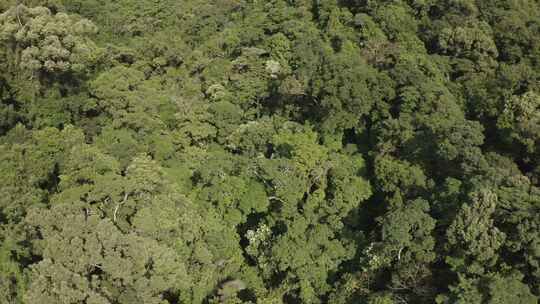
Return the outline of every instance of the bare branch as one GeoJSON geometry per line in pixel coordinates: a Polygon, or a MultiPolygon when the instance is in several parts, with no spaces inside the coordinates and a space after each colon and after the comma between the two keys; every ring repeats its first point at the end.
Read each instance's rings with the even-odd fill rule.
{"type": "Polygon", "coordinates": [[[103,269],[100,265],[93,263],[89,265],[99,269],[103,270],[103,269]]]}
{"type": "Polygon", "coordinates": [[[278,197],[274,196],[271,196],[267,198],[270,200],[275,200],[279,201],[283,203],[287,203],[285,201],[278,197]]]}
{"type": "Polygon", "coordinates": [[[121,205],[125,203],[128,197],[128,193],[126,192],[124,196],[123,201],[117,204],[116,203],[115,209],[113,215],[113,221],[116,222],[117,218],[117,213],[121,205]]]}
{"type": "Polygon", "coordinates": [[[17,19],[20,26],[23,27],[23,25],[20,18],[19,13],[21,4],[20,4],[18,5],[17,5],[15,14],[16,14],[17,19]]]}

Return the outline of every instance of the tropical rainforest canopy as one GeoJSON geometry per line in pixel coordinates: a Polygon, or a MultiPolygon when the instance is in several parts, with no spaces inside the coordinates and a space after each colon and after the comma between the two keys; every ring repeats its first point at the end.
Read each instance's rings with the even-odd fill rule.
{"type": "Polygon", "coordinates": [[[540,296],[540,1],[527,0],[1,0],[0,15],[0,303],[53,304],[281,303],[380,304],[430,303],[447,304],[536,304],[540,296]]]}

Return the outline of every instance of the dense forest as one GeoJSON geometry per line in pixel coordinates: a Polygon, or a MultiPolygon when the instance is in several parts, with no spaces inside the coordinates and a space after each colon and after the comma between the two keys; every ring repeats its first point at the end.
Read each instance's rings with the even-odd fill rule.
{"type": "Polygon", "coordinates": [[[51,304],[182,304],[250,303],[273,304],[319,303],[342,304],[537,304],[540,297],[540,2],[536,0],[0,0],[0,303],[51,304]]]}

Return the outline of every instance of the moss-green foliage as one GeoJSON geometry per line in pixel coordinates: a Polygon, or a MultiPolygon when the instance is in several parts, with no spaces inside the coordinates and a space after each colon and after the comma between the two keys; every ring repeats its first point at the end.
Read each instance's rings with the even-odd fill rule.
{"type": "Polygon", "coordinates": [[[0,282],[0,303],[151,304],[241,303],[284,304],[311,303],[352,304],[454,303],[536,304],[540,294],[540,4],[534,0],[338,0],[221,0],[9,0],[0,2],[0,282]]]}

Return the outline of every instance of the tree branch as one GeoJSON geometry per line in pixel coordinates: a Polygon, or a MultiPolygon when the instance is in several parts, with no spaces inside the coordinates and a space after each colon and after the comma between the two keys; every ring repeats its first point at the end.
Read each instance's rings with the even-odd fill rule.
{"type": "Polygon", "coordinates": [[[287,203],[285,201],[278,197],[274,196],[271,196],[267,198],[270,200],[275,200],[279,201],[283,203],[287,203]]]}
{"type": "Polygon", "coordinates": [[[21,4],[20,4],[18,5],[17,5],[15,13],[19,24],[20,24],[21,27],[23,27],[23,25],[20,18],[19,13],[21,4]]]}
{"type": "Polygon", "coordinates": [[[125,203],[128,197],[128,193],[126,192],[124,196],[124,197],[123,201],[117,204],[116,203],[115,209],[113,215],[113,222],[116,222],[117,218],[117,213],[119,209],[120,206],[125,203]]]}

